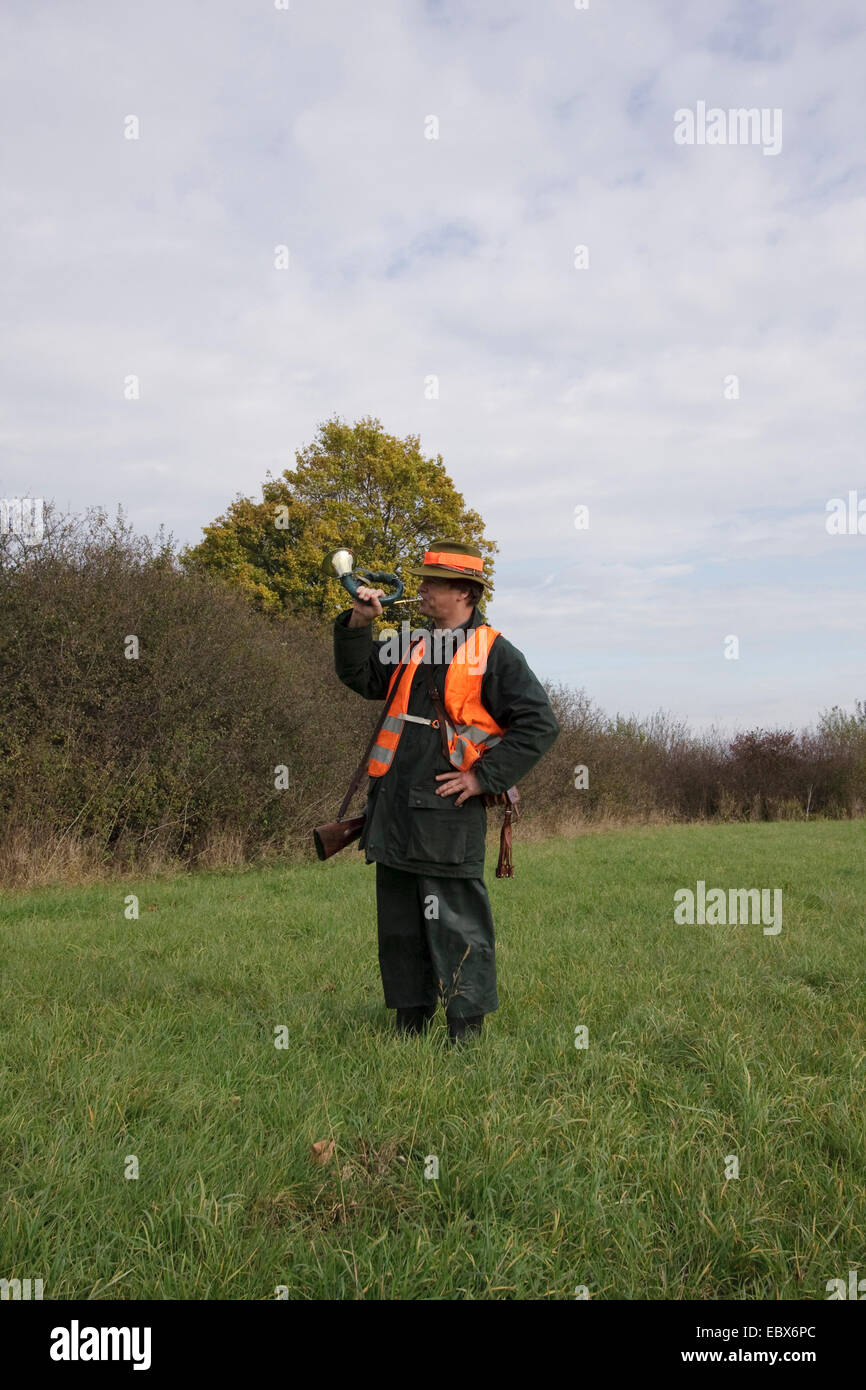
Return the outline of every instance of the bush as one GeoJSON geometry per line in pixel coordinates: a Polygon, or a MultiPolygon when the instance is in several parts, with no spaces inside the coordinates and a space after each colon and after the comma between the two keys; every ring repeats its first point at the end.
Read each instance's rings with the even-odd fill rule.
{"type": "Polygon", "coordinates": [[[0,661],[8,675],[0,693],[0,799],[7,878],[27,873],[25,860],[70,837],[87,843],[91,859],[131,862],[168,856],[191,863],[208,856],[214,839],[233,837],[248,853],[286,850],[318,821],[334,816],[350,773],[345,771],[370,733],[371,713],[334,677],[330,629],[295,617],[266,618],[220,581],[184,575],[167,546],[136,538],[121,519],[111,525],[98,510],[81,522],[49,525],[42,546],[12,557],[7,546],[0,569],[0,661]],[[289,767],[289,789],[275,789],[275,768],[289,767]],[[135,638],[138,658],[125,656],[135,638]],[[24,846],[9,864],[10,846],[24,846]]]}
{"type": "MultiPolygon", "coordinates": [[[[9,881],[67,876],[106,867],[233,863],[311,850],[311,826],[334,817],[379,711],[346,689],[334,675],[332,625],[314,617],[261,612],[225,580],[182,568],[170,538],[136,538],[120,514],[113,523],[97,508],[80,518],[60,517],[48,506],[43,543],[29,548],[10,536],[0,537],[0,660],[6,677],[0,691],[0,811],[3,823],[0,876],[9,881]],[[288,767],[288,789],[275,788],[279,766],[288,767]]],[[[810,732],[753,730],[728,741],[716,730],[699,737],[661,711],[645,718],[603,715],[581,689],[546,686],[561,729],[558,741],[521,785],[525,828],[549,829],[604,819],[777,819],[862,815],[866,798],[866,705],[859,701],[853,716],[833,706],[810,732]],[[588,787],[575,787],[575,771],[587,767],[588,787]]]]}

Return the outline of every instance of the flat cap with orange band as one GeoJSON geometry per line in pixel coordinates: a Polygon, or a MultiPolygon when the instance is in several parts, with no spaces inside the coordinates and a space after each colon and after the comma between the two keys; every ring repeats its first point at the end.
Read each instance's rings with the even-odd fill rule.
{"type": "Polygon", "coordinates": [[[416,576],[447,578],[469,578],[483,585],[487,591],[491,588],[490,581],[484,576],[482,552],[475,546],[451,540],[434,541],[429,549],[425,552],[422,566],[405,566],[406,572],[416,576]]]}

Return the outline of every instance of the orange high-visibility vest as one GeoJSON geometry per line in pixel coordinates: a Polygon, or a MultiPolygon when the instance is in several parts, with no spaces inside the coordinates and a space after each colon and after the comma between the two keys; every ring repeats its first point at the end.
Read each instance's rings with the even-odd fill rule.
{"type": "MultiPolygon", "coordinates": [[[[486,749],[498,743],[506,730],[496,722],[482,704],[480,692],[489,650],[500,633],[487,624],[467,630],[466,639],[456,650],[446,672],[443,701],[447,717],[446,732],[451,764],[462,771],[469,770],[486,749]]],[[[421,662],[430,635],[426,634],[412,650],[408,662],[402,661],[391,676],[386,698],[399,676],[400,683],[391,703],[368,763],[368,773],[372,778],[384,775],[391,765],[408,715],[409,696],[417,665],[421,662]]],[[[438,729],[438,721],[430,721],[434,729],[438,729]]]]}

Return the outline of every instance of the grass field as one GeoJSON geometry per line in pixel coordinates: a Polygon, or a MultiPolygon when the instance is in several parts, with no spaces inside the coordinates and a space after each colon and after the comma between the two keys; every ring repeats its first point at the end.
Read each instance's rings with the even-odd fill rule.
{"type": "Polygon", "coordinates": [[[595,1299],[827,1299],[826,1281],[866,1269],[866,949],[866,828],[860,822],[629,829],[516,846],[516,879],[487,879],[496,920],[500,1010],[486,1019],[484,1038],[462,1050],[449,1049],[441,1012],[429,1038],[397,1038],[382,999],[376,951],[373,871],[353,848],[325,865],[7,894],[0,902],[3,963],[0,1277],[44,1278],[44,1298],[270,1299],[284,1285],[290,1298],[571,1299],[580,1285],[595,1299]],[[673,892],[701,879],[711,886],[782,888],[783,930],[767,936],[760,925],[675,926],[673,892]],[[334,1140],[331,1161],[315,1163],[312,1144],[334,1140]],[[140,920],[123,917],[127,892],[140,896],[140,920]],[[739,1157],[739,1178],[725,1180],[727,1155],[739,1157]],[[575,1048],[575,1027],[588,1026],[588,1048],[575,1048]],[[424,1177],[428,1155],[438,1158],[439,1180],[424,1177]],[[274,1046],[278,1026],[288,1027],[288,1047],[274,1046]],[[140,1176],[124,1177],[134,1154],[140,1176]]]}

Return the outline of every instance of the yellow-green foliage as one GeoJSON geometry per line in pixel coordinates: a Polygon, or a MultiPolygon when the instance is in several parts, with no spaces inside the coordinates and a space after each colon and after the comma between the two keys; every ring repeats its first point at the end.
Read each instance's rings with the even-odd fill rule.
{"type": "MultiPolygon", "coordinates": [[[[466,507],[439,457],[423,457],[418,436],[400,439],[384,431],[379,421],[368,417],[351,426],[334,417],[321,425],[315,442],[296,452],[296,467],[262,484],[262,502],[239,497],[219,519],[204,527],[205,540],[181,553],[186,567],[218,575],[266,611],[305,613],[332,618],[347,605],[346,591],[335,578],[325,578],[320,567],[326,553],[341,546],[351,549],[360,568],[393,572],[401,562],[417,563],[432,539],[450,537],[478,545],[487,558],[499,548],[484,538],[482,516],[466,507]]],[[[417,593],[417,582],[406,576],[406,595],[417,593]]]]}

